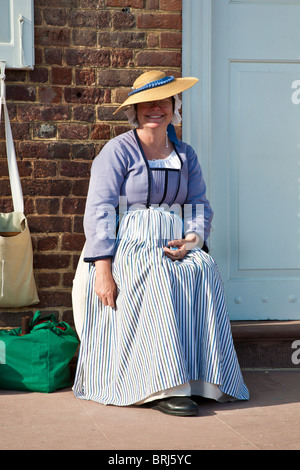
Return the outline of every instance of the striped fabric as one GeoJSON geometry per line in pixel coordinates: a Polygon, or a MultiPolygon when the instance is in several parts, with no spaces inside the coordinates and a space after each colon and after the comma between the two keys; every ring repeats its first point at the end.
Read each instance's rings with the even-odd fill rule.
{"type": "Polygon", "coordinates": [[[211,256],[197,248],[191,250],[183,260],[172,261],[165,256],[163,249],[168,240],[182,237],[182,220],[170,212],[151,209],[128,212],[121,221],[113,267],[113,275],[119,290],[116,310],[103,306],[94,292],[95,268],[91,264],[87,292],[87,310],[73,391],[77,397],[120,406],[134,404],[157,392],[194,380],[199,380],[218,385],[221,391],[232,398],[244,400],[250,397],[243,379],[232,340],[230,325],[224,301],[223,289],[217,266],[211,256]]]}

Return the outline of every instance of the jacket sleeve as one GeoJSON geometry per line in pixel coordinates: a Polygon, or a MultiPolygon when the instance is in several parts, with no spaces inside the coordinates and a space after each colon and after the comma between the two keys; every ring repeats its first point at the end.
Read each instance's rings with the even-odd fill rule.
{"type": "Polygon", "coordinates": [[[213,217],[213,212],[206,196],[206,186],[196,152],[188,145],[187,155],[188,167],[188,193],[184,205],[184,233],[195,232],[200,238],[202,242],[206,241],[209,236],[211,228],[211,224],[213,217]]]}
{"type": "Polygon", "coordinates": [[[113,257],[115,249],[116,233],[117,210],[119,202],[120,189],[126,175],[126,157],[124,152],[120,143],[112,140],[105,145],[100,153],[93,162],[91,169],[91,173],[84,217],[84,229],[86,240],[84,258],[85,262],[92,262],[100,259],[113,257]]]}

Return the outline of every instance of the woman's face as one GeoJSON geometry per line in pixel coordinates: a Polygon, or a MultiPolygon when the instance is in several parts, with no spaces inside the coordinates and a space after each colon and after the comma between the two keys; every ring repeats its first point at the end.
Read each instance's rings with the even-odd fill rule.
{"type": "Polygon", "coordinates": [[[173,101],[172,97],[170,97],[165,99],[137,104],[137,118],[139,123],[139,127],[141,128],[145,127],[154,129],[160,127],[166,128],[171,121],[173,117],[173,101]]]}

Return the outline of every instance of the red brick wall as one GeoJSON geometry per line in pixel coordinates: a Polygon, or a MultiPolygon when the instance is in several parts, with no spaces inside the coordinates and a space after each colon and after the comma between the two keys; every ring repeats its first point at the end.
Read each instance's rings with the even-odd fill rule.
{"type": "MultiPolygon", "coordinates": [[[[37,306],[10,310],[0,309],[0,327],[21,325],[21,315],[38,310],[44,312],[55,312],[61,319],[72,323],[71,287],[78,258],[84,242],[82,223],[91,162],[107,140],[130,128],[123,114],[113,115],[116,106],[124,100],[135,78],[147,69],[159,69],[180,77],[181,71],[181,0],[35,0],[35,67],[33,71],[6,70],[6,81],[8,106],[24,195],[25,207],[33,242],[35,275],[41,303],[37,306]]],[[[7,212],[12,209],[3,135],[3,129],[0,135],[0,212],[7,212]]]]}

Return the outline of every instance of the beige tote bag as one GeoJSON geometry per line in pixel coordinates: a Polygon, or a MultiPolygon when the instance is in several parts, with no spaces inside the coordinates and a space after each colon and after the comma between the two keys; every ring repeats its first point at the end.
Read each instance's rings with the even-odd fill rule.
{"type": "Polygon", "coordinates": [[[39,302],[33,271],[33,255],[31,238],[26,218],[24,214],[24,206],[22,189],[17,164],[9,117],[5,97],[5,90],[4,75],[1,76],[0,107],[0,126],[1,124],[1,111],[3,105],[7,156],[11,191],[14,211],[10,213],[0,213],[0,308],[6,308],[23,307],[35,304],[39,302]]]}

